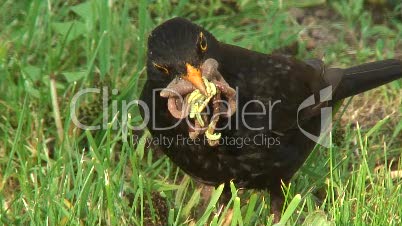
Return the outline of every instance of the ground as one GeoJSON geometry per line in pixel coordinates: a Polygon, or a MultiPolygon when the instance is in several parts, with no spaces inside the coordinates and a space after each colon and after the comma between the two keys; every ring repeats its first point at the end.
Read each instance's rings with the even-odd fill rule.
{"type": "MultiPolygon", "coordinates": [[[[123,113],[110,111],[107,124],[101,131],[84,131],[74,126],[70,112],[70,102],[79,90],[90,87],[109,87],[99,94],[91,93],[81,99],[76,112],[81,122],[97,124],[102,121],[102,103],[121,108],[123,100],[137,99],[146,75],[144,68],[147,35],[156,25],[173,16],[186,17],[210,30],[219,40],[265,53],[277,51],[303,59],[321,58],[329,65],[343,67],[389,58],[401,59],[402,35],[401,5],[396,1],[331,0],[285,1],[163,1],[103,1],[59,0],[49,1],[33,0],[28,3],[5,0],[0,3],[0,120],[0,223],[7,225],[41,224],[60,225],[158,225],[162,224],[171,225],[270,225],[273,219],[269,210],[269,195],[265,191],[243,190],[231,187],[232,197],[222,210],[217,202],[223,187],[211,188],[197,183],[187,176],[153,146],[145,142],[134,142],[136,137],[147,140],[149,133],[128,131],[128,142],[124,142],[125,134],[120,128],[123,113]],[[99,96],[109,93],[104,102],[99,96]]],[[[401,169],[400,159],[402,148],[402,81],[397,81],[345,101],[336,115],[331,149],[317,147],[302,168],[284,188],[287,198],[287,208],[282,217],[282,222],[291,225],[400,225],[402,212],[401,169]]],[[[138,110],[132,107],[128,120],[133,123],[142,123],[138,110]]]]}

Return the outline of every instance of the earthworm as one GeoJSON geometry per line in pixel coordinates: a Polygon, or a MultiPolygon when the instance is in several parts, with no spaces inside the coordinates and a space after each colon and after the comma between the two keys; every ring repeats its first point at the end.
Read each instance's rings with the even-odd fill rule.
{"type": "MultiPolygon", "coordinates": [[[[236,109],[236,91],[232,88],[229,85],[218,70],[218,62],[214,59],[210,58],[205,61],[201,67],[202,72],[202,76],[211,82],[214,83],[218,91],[216,95],[212,98],[213,108],[211,122],[208,123],[208,118],[204,113],[202,116],[205,123],[207,126],[209,124],[208,133],[213,134],[220,116],[229,117],[235,113],[236,109]],[[227,108],[226,112],[221,112],[221,104],[227,104],[227,108]],[[225,97],[226,101],[221,99],[222,95],[225,97]]],[[[174,79],[161,91],[160,96],[164,98],[168,98],[168,110],[174,118],[183,119],[189,116],[190,106],[187,100],[188,98],[188,94],[194,91],[195,87],[189,82],[183,79],[174,79]]],[[[195,119],[194,126],[189,127],[189,136],[191,139],[195,139],[201,134],[205,133],[206,127],[202,128],[198,121],[195,119]]],[[[218,144],[218,140],[208,140],[209,145],[214,146],[218,144]]]]}
{"type": "MultiPolygon", "coordinates": [[[[203,127],[202,128],[198,121],[199,120],[195,120],[194,122],[194,126],[190,125],[189,132],[189,138],[194,140],[195,139],[201,134],[203,134],[206,130],[207,128],[205,126],[203,127]]],[[[208,124],[208,119],[206,115],[202,115],[203,119],[203,121],[206,123],[204,124],[208,124]]]]}
{"type": "Polygon", "coordinates": [[[184,96],[191,92],[195,89],[191,83],[186,80],[182,79],[173,79],[168,85],[168,86],[161,91],[160,96],[166,98],[175,97],[184,96]]]}
{"type": "Polygon", "coordinates": [[[168,100],[168,109],[172,116],[178,119],[183,119],[187,117],[189,113],[190,107],[187,102],[187,99],[184,100],[184,102],[182,97],[169,97],[168,100]],[[180,105],[180,110],[179,108],[180,105]]]}
{"type": "Polygon", "coordinates": [[[225,117],[229,117],[233,115],[235,113],[236,109],[236,91],[232,88],[225,82],[215,80],[213,82],[216,86],[226,98],[228,103],[228,108],[226,113],[222,115],[225,117]]]}
{"type": "MultiPolygon", "coordinates": [[[[220,98],[220,92],[219,90],[215,96],[214,96],[212,100],[213,102],[213,112],[212,116],[211,121],[209,124],[208,129],[207,129],[210,134],[213,134],[215,130],[217,122],[219,121],[220,105],[221,96],[220,98]]],[[[218,145],[219,141],[220,140],[212,140],[208,139],[208,142],[210,146],[214,146],[218,145]]]]}

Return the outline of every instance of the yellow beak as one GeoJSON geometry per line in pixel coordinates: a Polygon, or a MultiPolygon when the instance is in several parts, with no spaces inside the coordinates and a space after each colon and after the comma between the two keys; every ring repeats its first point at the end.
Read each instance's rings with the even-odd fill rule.
{"type": "Polygon", "coordinates": [[[202,74],[200,69],[196,68],[191,65],[187,63],[186,64],[187,74],[182,78],[188,81],[205,96],[207,95],[206,88],[204,82],[202,78],[202,74]]]}

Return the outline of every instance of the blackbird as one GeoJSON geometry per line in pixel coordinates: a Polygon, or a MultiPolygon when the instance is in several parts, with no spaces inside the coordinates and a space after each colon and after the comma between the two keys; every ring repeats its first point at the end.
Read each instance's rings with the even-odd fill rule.
{"type": "MultiPolygon", "coordinates": [[[[178,166],[197,181],[214,186],[232,181],[240,188],[266,189],[270,192],[272,209],[277,216],[283,204],[283,195],[281,189],[281,181],[287,183],[303,163],[316,145],[317,140],[305,134],[319,136],[322,132],[322,123],[332,115],[322,114],[322,109],[331,107],[340,100],[374,88],[402,77],[402,61],[392,59],[370,63],[345,69],[327,67],[319,60],[302,61],[290,56],[260,53],[220,42],[207,30],[183,18],[173,18],[156,27],[151,33],[148,39],[147,66],[147,79],[140,98],[149,108],[141,107],[141,113],[147,126],[154,138],[159,140],[158,147],[178,166]],[[217,62],[215,70],[220,73],[227,84],[236,91],[236,113],[219,119],[215,130],[221,134],[218,145],[211,145],[202,138],[206,136],[200,135],[195,139],[189,135],[189,120],[180,120],[168,110],[168,99],[161,96],[161,90],[174,83],[179,84],[184,81],[191,84],[193,88],[205,94],[206,88],[202,77],[206,77],[202,67],[209,58],[217,62]],[[328,91],[328,86],[333,95],[322,98],[323,90],[328,91]]],[[[180,101],[176,107],[180,109],[180,101]]]]}

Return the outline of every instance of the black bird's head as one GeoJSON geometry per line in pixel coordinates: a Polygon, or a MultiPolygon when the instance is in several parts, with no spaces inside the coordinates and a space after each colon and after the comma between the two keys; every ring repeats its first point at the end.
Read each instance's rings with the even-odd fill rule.
{"type": "Polygon", "coordinates": [[[201,65],[208,57],[213,56],[219,45],[218,41],[207,31],[201,27],[192,23],[186,19],[180,18],[174,18],[165,22],[154,29],[150,35],[148,41],[148,48],[147,67],[149,80],[171,80],[175,78],[184,79],[192,83],[194,87],[198,89],[202,92],[205,91],[205,86],[202,80],[201,71],[201,65]]]}

